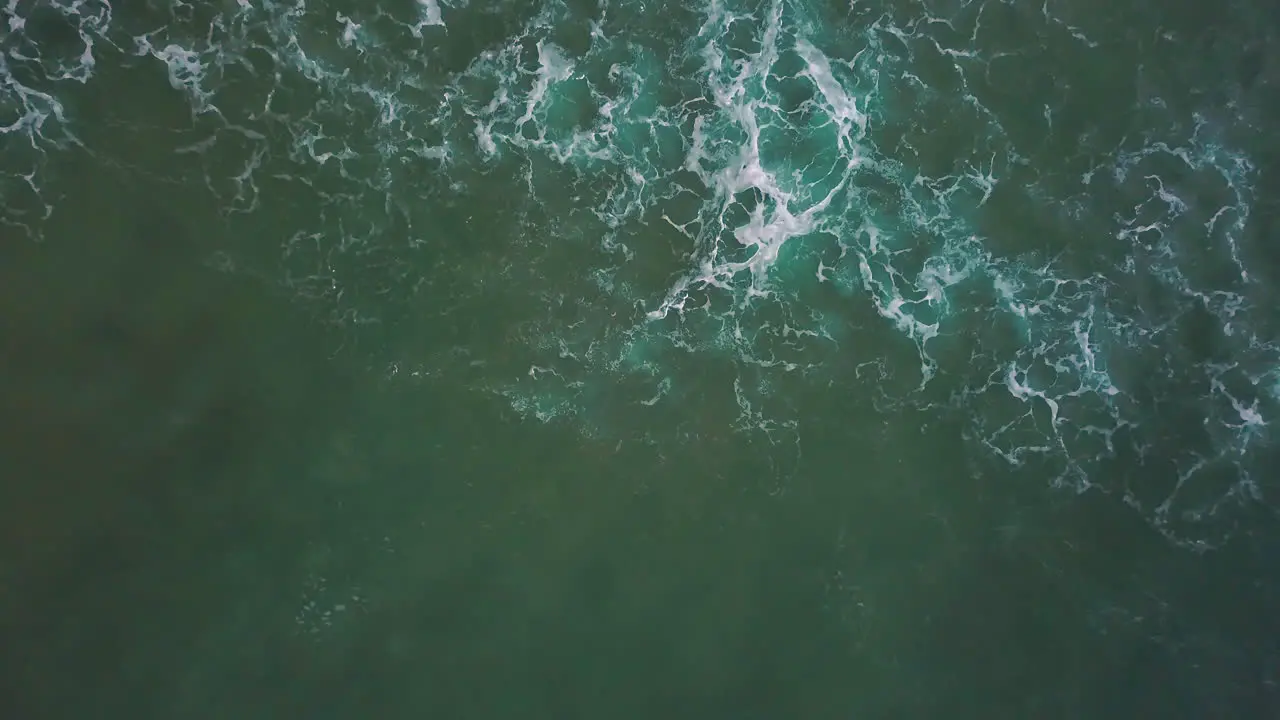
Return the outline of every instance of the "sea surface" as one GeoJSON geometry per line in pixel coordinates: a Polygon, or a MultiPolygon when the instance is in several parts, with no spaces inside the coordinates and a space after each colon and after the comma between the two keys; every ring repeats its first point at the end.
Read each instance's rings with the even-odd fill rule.
{"type": "Polygon", "coordinates": [[[881,718],[1279,718],[1280,702],[1280,13],[1262,0],[0,0],[0,716],[22,720],[519,718],[805,720],[881,718]]]}

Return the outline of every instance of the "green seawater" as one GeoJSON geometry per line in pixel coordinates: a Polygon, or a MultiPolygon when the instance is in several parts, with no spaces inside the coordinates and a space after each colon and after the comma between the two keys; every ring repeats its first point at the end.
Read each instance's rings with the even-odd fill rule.
{"type": "Polygon", "coordinates": [[[523,0],[3,0],[0,24],[0,716],[13,719],[750,718],[1260,718],[1280,716],[1280,452],[1280,257],[1276,250],[1280,19],[1267,3],[1128,0],[523,0]]]}

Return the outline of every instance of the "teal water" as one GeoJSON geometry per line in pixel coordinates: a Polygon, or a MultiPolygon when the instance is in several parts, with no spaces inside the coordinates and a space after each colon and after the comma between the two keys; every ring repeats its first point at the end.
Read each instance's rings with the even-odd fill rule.
{"type": "Polygon", "coordinates": [[[15,718],[545,718],[1239,718],[1280,714],[1280,583],[1275,421],[1280,408],[1280,334],[1274,229],[1280,68],[1274,12],[1264,4],[1064,0],[619,2],[11,0],[0,10],[0,393],[0,664],[0,711],[15,718]]]}

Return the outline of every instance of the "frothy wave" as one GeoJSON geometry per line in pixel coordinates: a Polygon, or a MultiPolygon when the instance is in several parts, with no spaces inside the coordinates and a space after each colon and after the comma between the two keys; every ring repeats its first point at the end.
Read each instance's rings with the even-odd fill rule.
{"type": "MultiPolygon", "coordinates": [[[[84,104],[104,63],[162,74],[189,104],[191,125],[175,130],[172,145],[246,238],[218,255],[221,267],[273,278],[357,338],[386,328],[441,327],[488,303],[501,304],[515,320],[498,327],[457,327],[430,348],[374,343],[364,349],[395,378],[459,377],[534,420],[574,422],[590,436],[658,442],[689,436],[689,417],[703,412],[798,455],[806,423],[787,398],[800,387],[873,399],[878,410],[906,420],[943,413],[966,418],[966,437],[987,461],[1066,489],[1104,492],[1134,508],[1173,542],[1201,550],[1223,542],[1253,510],[1274,504],[1263,472],[1280,395],[1280,353],[1264,273],[1252,264],[1251,210],[1259,193],[1242,103],[1234,116],[1168,99],[1188,77],[1153,77],[1140,62],[1055,80],[1054,67],[1097,65],[1102,40],[1101,21],[994,3],[963,5],[908,17],[887,5],[862,4],[841,17],[801,2],[709,2],[653,17],[638,6],[605,3],[586,14],[555,2],[532,8],[514,25],[481,6],[424,0],[404,11],[374,9],[319,16],[300,2],[177,3],[119,18],[107,2],[8,3],[0,68],[6,222],[36,239],[57,205],[55,154],[79,150],[128,166],[100,137],[84,104]],[[491,216],[462,215],[463,198],[489,197],[491,216]],[[1015,21],[1029,28],[1022,46],[992,29],[1015,21]],[[285,197],[308,199],[309,207],[289,210],[285,197]]],[[[1172,36],[1155,38],[1149,53],[1177,52],[1172,36]]]]}

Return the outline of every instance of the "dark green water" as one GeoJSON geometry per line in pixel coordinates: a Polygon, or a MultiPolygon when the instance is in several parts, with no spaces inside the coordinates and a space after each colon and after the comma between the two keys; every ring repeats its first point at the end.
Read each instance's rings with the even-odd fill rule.
{"type": "Polygon", "coordinates": [[[1262,3],[732,0],[555,2],[278,0],[6,0],[0,24],[0,714],[14,718],[1257,718],[1280,716],[1280,530],[1277,522],[1280,341],[1275,240],[1280,76],[1275,13],[1262,3]]]}

